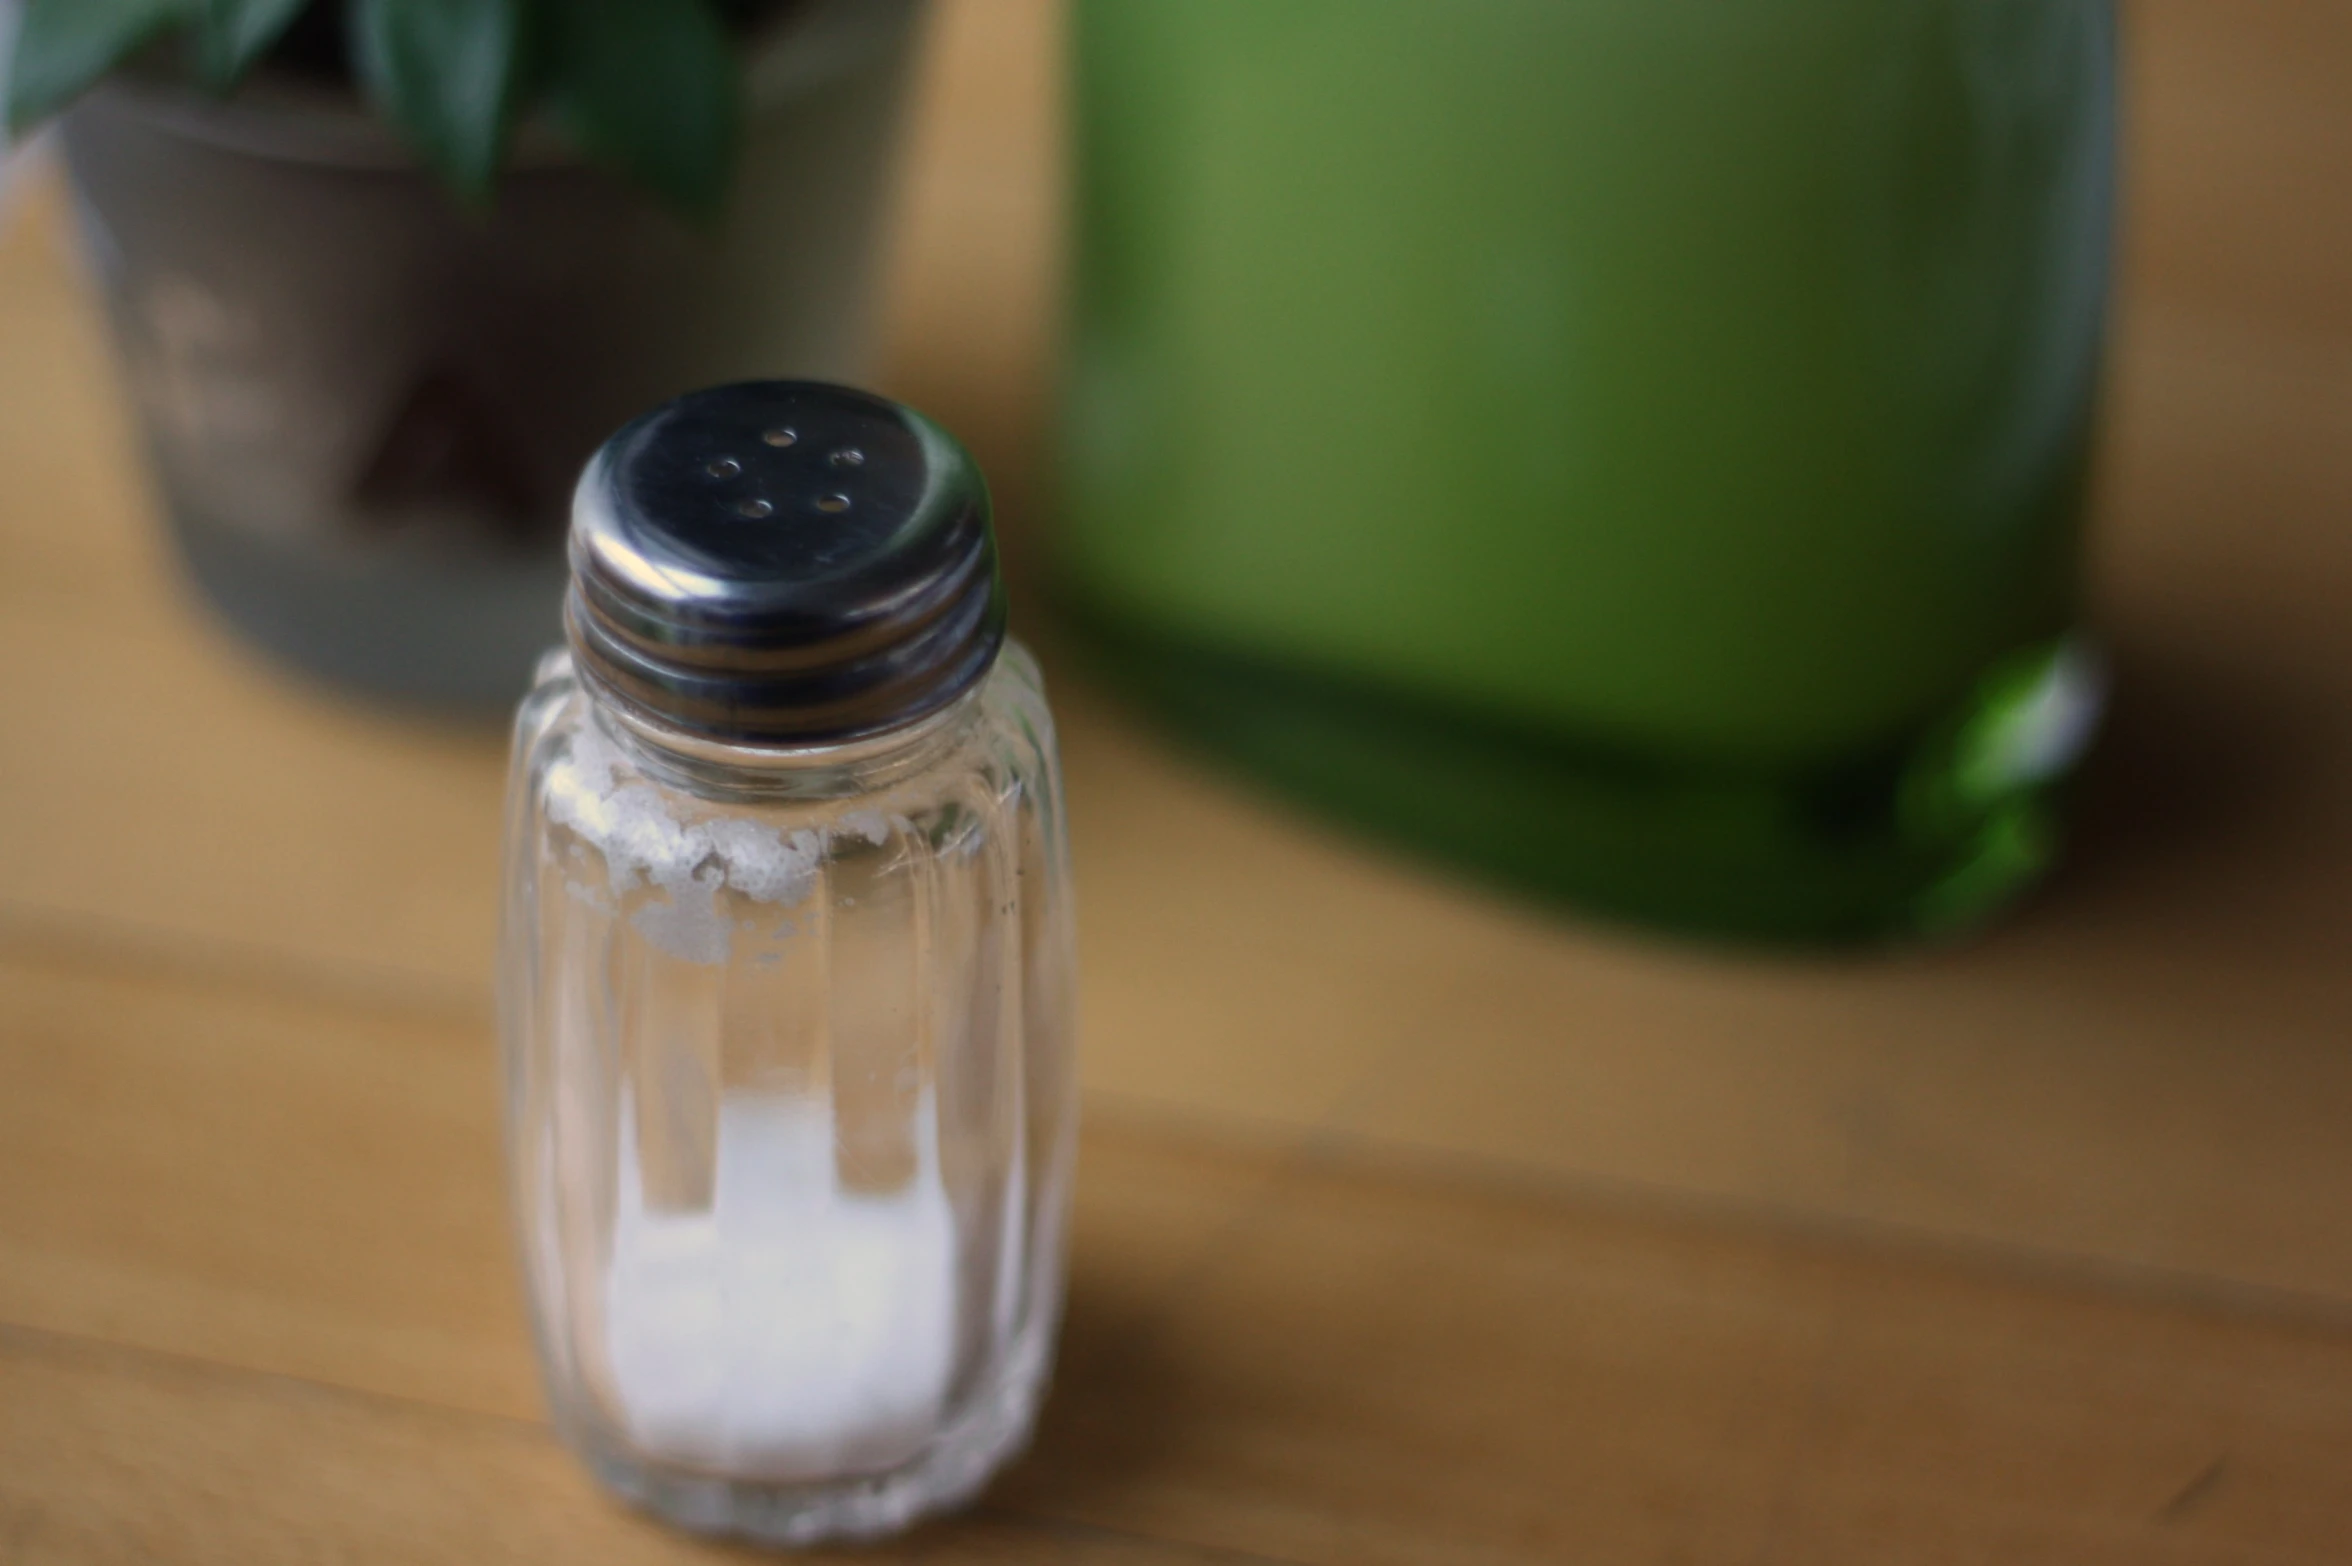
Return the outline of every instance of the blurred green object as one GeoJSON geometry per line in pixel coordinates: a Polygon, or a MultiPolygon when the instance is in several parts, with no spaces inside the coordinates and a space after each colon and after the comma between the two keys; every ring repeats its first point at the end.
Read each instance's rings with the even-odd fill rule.
{"type": "Polygon", "coordinates": [[[2097,720],[2102,681],[2075,635],[2080,523],[2108,289],[2115,122],[2114,13],[2098,0],[1077,0],[1078,280],[1058,582],[1075,619],[1126,683],[1213,747],[1334,811],[1523,887],[1686,930],[1804,940],[1896,937],[1969,927],[2044,871],[2057,845],[2056,797],[2097,720]]]}

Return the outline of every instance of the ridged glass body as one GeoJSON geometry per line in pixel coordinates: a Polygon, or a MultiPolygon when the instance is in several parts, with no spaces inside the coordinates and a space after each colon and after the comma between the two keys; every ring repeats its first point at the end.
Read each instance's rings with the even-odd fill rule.
{"type": "Polygon", "coordinates": [[[569,655],[550,656],[518,718],[510,811],[502,1004],[514,1197],[538,1343],[557,1425],[609,1485],[685,1525],[788,1544],[883,1533],[972,1494],[1025,1439],[1047,1374],[1059,1305],[1075,1117],[1066,849],[1053,730],[1033,660],[1010,644],[984,684],[944,713],[882,739],[791,752],[715,747],[623,717],[576,677],[569,655]]]}

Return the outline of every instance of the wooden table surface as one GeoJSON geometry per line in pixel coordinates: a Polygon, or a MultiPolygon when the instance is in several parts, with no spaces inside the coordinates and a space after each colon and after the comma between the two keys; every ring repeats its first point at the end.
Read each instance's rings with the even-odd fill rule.
{"type": "MultiPolygon", "coordinates": [[[[1088,1112],[1064,1369],[1035,1451],[971,1514],[867,1559],[951,1562],[2079,1566],[2352,1561],[2352,199],[2352,5],[2340,0],[2144,0],[2130,7],[2131,232],[2097,554],[2100,606],[2126,683],[2075,866],[2036,908],[1968,950],[1890,959],[1796,961],[1708,954],[1575,926],[1373,854],[1175,753],[1061,668],[1082,899],[1088,1112]]],[[[257,664],[210,626],[171,577],[54,191],[35,192],[0,246],[0,1562],[637,1563],[713,1557],[596,1494],[543,1425],[505,1233],[488,1012],[501,756],[497,738],[346,708],[257,664]]],[[[962,0],[941,14],[896,280],[894,384],[972,432],[1022,527],[1034,493],[1054,289],[1053,10],[1041,0],[962,0]]]]}

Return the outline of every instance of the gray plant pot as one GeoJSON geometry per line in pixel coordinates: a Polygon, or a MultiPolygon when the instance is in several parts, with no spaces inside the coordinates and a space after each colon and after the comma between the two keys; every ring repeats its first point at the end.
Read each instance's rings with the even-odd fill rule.
{"type": "Polygon", "coordinates": [[[141,81],[113,81],[66,116],[62,141],[85,237],[176,546],[203,594],[242,635],[298,669],[353,691],[444,706],[503,706],[523,690],[536,654],[558,636],[563,527],[572,479],[600,439],[642,409],[694,386],[773,375],[860,382],[870,374],[880,233],[921,0],[810,0],[758,54],[739,178],[724,223],[701,233],[527,131],[492,212],[465,212],[353,100],[321,89],[262,82],[227,104],[141,81]]]}

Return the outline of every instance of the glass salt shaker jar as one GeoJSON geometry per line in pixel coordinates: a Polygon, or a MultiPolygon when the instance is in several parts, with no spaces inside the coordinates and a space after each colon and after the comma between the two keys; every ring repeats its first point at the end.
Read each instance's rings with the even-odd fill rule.
{"type": "Polygon", "coordinates": [[[781,1544],[879,1535],[972,1495],[1026,1439],[1048,1372],[1059,1309],[1075,1122],[1067,856],[1054,735],[1034,661],[1008,641],[985,486],[957,442],[919,414],[862,392],[771,381],[692,393],[630,424],[596,454],[575,494],[566,649],[549,654],[518,716],[511,787],[501,1005],[513,1191],[538,1344],[556,1425],[613,1490],[682,1525],[781,1544]]]}

